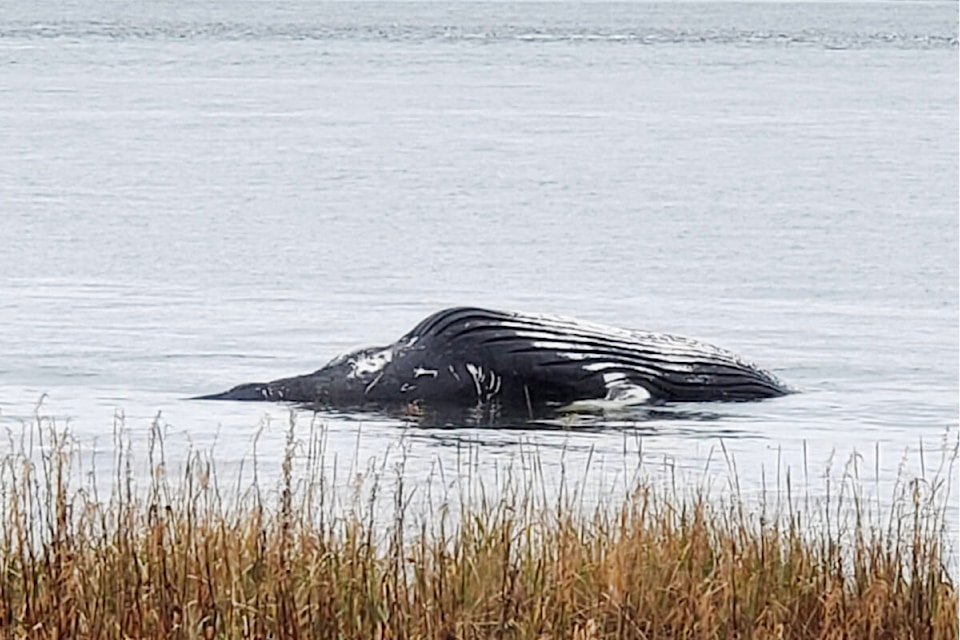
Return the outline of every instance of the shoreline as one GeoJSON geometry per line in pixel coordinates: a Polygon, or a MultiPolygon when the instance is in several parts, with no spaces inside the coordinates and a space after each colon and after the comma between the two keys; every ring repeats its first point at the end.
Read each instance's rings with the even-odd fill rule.
{"type": "Polygon", "coordinates": [[[565,475],[553,492],[533,450],[522,455],[523,468],[505,469],[492,481],[450,470],[443,483],[452,494],[428,497],[430,489],[405,482],[402,462],[358,471],[350,496],[338,491],[327,464],[323,426],[298,439],[292,418],[277,486],[266,486],[256,477],[231,487],[217,475],[215,449],[190,451],[178,472],[167,470],[161,429],[154,426],[144,463],[121,435],[115,437],[115,479],[107,493],[76,475],[77,452],[67,430],[39,417],[21,433],[20,450],[3,457],[0,487],[6,505],[0,523],[0,603],[5,631],[16,637],[112,637],[118,628],[131,637],[418,637],[441,638],[771,637],[956,638],[958,599],[948,559],[951,555],[946,512],[956,448],[930,482],[902,477],[885,518],[854,473],[839,486],[827,484],[824,499],[794,495],[789,470],[783,479],[783,500],[774,505],[743,498],[731,460],[728,492],[718,497],[682,478],[672,486],[656,483],[637,469],[620,496],[611,492],[593,505],[584,502],[584,483],[565,475]]]}

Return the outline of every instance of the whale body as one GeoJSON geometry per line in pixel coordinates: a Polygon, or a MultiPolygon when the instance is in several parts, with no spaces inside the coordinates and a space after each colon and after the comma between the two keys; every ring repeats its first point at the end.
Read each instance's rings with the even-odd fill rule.
{"type": "Polygon", "coordinates": [[[392,345],[362,349],[339,356],[314,373],[261,383],[244,383],[225,392],[198,397],[205,400],[288,401],[334,410],[410,410],[451,408],[484,410],[531,417],[592,404],[624,405],[720,401],[748,401],[782,396],[790,391],[775,376],[728,351],[681,336],[619,328],[557,316],[527,314],[457,306],[430,315],[392,345]]]}

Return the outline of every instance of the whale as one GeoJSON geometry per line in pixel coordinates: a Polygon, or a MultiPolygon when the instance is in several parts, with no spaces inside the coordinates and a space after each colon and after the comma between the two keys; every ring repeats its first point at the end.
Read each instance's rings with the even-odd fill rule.
{"type": "Polygon", "coordinates": [[[240,384],[223,392],[199,396],[193,399],[289,402],[327,410],[400,412],[411,415],[428,410],[459,409],[532,418],[564,411],[590,411],[598,408],[694,402],[738,402],[776,398],[792,391],[773,374],[724,349],[686,337],[610,326],[562,316],[509,312],[473,307],[453,307],[431,314],[391,345],[365,348],[340,355],[312,373],[262,382],[240,384]]]}

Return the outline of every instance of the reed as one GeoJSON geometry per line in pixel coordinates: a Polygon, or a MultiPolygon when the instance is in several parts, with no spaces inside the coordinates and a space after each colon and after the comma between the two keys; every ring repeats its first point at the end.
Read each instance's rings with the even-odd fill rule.
{"type": "Polygon", "coordinates": [[[536,452],[527,452],[530,472],[503,471],[492,483],[454,473],[455,498],[429,496],[423,487],[408,488],[402,466],[369,468],[345,495],[323,462],[327,455],[322,427],[297,440],[292,420],[278,486],[266,489],[258,478],[227,487],[217,476],[214,451],[191,451],[177,474],[168,473],[161,428],[155,426],[146,456],[151,473],[137,474],[128,442],[119,429],[114,442],[113,478],[107,489],[78,470],[78,452],[66,429],[40,416],[17,436],[11,435],[0,472],[0,634],[10,638],[569,638],[579,640],[606,638],[957,638],[958,595],[946,558],[946,510],[955,446],[932,482],[903,479],[886,510],[864,498],[854,458],[842,486],[825,486],[825,499],[794,496],[789,473],[781,473],[778,505],[752,504],[735,491],[717,499],[700,487],[663,486],[638,475],[625,493],[591,505],[568,478],[553,492],[538,467],[536,452]]]}

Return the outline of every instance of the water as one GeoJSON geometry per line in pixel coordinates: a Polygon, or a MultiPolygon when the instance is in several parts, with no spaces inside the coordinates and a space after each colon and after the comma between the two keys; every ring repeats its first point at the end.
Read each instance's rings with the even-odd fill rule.
{"type": "Polygon", "coordinates": [[[606,323],[690,335],[730,348],[772,370],[803,393],[768,402],[676,408],[642,421],[586,430],[430,430],[375,416],[324,416],[331,451],[360,463],[400,450],[414,484],[471,445],[481,474],[516,457],[522,445],[536,447],[548,470],[586,459],[620,469],[627,455],[695,473],[719,458],[720,442],[735,459],[742,487],[758,486],[776,468],[804,469],[812,482],[859,451],[865,476],[886,487],[901,469],[929,474],[941,451],[956,444],[958,381],[958,62],[956,3],[532,3],[112,2],[18,3],[0,15],[0,424],[16,431],[46,393],[40,412],[68,425],[86,452],[109,450],[118,413],[134,439],[143,436],[158,413],[171,441],[216,447],[216,459],[226,467],[251,453],[256,432],[263,474],[277,473],[288,407],[184,400],[243,382],[309,372],[346,348],[391,342],[430,312],[454,303],[567,314],[606,323]]]}

